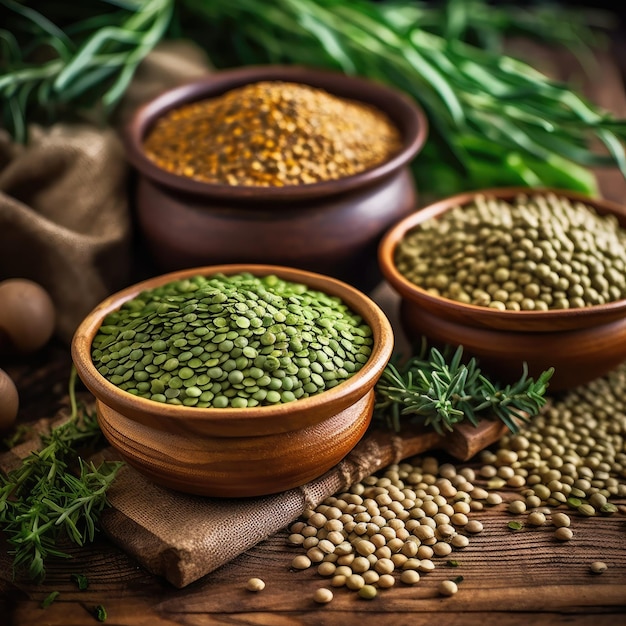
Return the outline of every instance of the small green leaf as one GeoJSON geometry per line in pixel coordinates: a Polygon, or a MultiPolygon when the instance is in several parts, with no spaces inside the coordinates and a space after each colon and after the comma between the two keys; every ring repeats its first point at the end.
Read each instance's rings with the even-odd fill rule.
{"type": "Polygon", "coordinates": [[[458,567],[462,564],[459,561],[455,560],[448,560],[445,564],[449,567],[458,567]]]}
{"type": "Polygon", "coordinates": [[[81,574],[71,574],[71,578],[77,585],[80,590],[84,590],[88,588],[89,584],[89,580],[85,575],[81,574]]]}
{"type": "Polygon", "coordinates": [[[104,606],[100,604],[101,605],[96,605],[94,608],[94,612],[96,619],[100,622],[105,622],[108,616],[106,610],[104,606]]]}
{"type": "Polygon", "coordinates": [[[52,604],[56,599],[59,596],[60,592],[58,591],[53,591],[41,602],[41,606],[42,608],[46,608],[52,604]]]}

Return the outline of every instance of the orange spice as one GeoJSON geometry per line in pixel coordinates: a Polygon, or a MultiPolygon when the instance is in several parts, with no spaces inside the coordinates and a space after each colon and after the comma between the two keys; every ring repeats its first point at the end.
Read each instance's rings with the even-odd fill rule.
{"type": "Polygon", "coordinates": [[[176,174],[211,183],[245,186],[277,186],[308,184],[346,177],[373,167],[387,160],[402,147],[399,131],[382,111],[362,102],[340,98],[320,89],[297,83],[277,81],[262,81],[234,89],[218,97],[191,103],[172,110],[157,121],[144,143],[146,154],[161,168],[176,174]]]}

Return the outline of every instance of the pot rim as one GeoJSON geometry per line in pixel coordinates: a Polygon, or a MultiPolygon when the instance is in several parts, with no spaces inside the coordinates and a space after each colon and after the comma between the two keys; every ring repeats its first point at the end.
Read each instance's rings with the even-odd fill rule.
{"type": "Polygon", "coordinates": [[[332,71],[299,65],[254,65],[219,71],[203,78],[166,91],[138,108],[127,125],[122,136],[128,160],[142,174],[157,184],[182,192],[232,200],[285,200],[315,198],[347,192],[355,188],[373,184],[390,175],[409,163],[424,146],[428,133],[428,120],[422,108],[406,94],[396,89],[373,80],[332,71]],[[238,186],[208,183],[169,172],[161,168],[146,156],[142,146],[143,139],[154,122],[166,112],[183,104],[220,95],[232,89],[263,80],[284,80],[326,89],[329,93],[371,104],[385,112],[401,131],[403,142],[401,150],[390,159],[372,168],[344,178],[303,185],[289,185],[282,187],[238,186]]]}
{"type": "Polygon", "coordinates": [[[587,204],[602,214],[615,215],[622,227],[626,229],[626,207],[609,200],[591,197],[578,192],[554,188],[503,187],[469,191],[445,198],[418,210],[398,222],[383,235],[378,250],[379,266],[384,277],[401,297],[432,312],[458,320],[473,326],[507,330],[530,331],[561,331],[587,327],[601,323],[609,323],[626,317],[626,299],[585,307],[539,311],[502,311],[436,296],[413,283],[397,270],[394,260],[395,248],[408,231],[428,219],[437,217],[453,207],[467,205],[478,195],[491,196],[503,200],[511,200],[520,195],[542,195],[553,194],[587,204]]]}

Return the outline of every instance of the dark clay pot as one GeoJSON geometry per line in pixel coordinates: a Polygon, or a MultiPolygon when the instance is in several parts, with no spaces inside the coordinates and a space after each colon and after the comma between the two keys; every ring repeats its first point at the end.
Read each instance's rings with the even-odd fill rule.
{"type": "Polygon", "coordinates": [[[415,209],[417,193],[408,165],[422,148],[427,136],[427,121],[422,111],[408,96],[374,82],[337,73],[292,66],[254,66],[214,73],[202,80],[166,92],[138,110],[127,129],[125,140],[129,160],[138,173],[136,207],[139,228],[149,252],[160,269],[165,271],[222,263],[263,263],[289,266],[334,276],[367,291],[380,281],[376,250],[383,233],[392,225],[415,209]],[[160,168],[147,158],[142,147],[143,140],[155,120],[171,109],[196,100],[214,97],[240,86],[262,80],[285,80],[322,88],[335,95],[367,102],[384,111],[399,128],[403,139],[402,150],[390,160],[374,168],[343,179],[306,185],[295,185],[283,187],[245,187],[211,184],[173,174],[160,168]]]}

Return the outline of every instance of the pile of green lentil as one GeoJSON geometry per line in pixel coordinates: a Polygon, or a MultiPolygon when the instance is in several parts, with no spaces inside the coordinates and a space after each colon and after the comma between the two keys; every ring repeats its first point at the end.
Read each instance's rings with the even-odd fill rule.
{"type": "Polygon", "coordinates": [[[106,317],[93,340],[92,359],[99,372],[116,386],[132,394],[163,403],[192,407],[241,408],[285,403],[320,393],[349,378],[367,362],[372,349],[373,339],[370,327],[340,299],[300,284],[283,280],[274,275],[258,277],[246,272],[232,275],[197,276],[172,282],[143,292],[106,317]]]}
{"type": "Polygon", "coordinates": [[[593,207],[550,193],[518,196],[512,203],[491,197],[478,196],[473,203],[454,208],[411,229],[397,245],[395,260],[398,271],[415,284],[438,296],[475,305],[513,311],[579,308],[611,302],[626,298],[626,230],[621,228],[614,216],[598,214],[593,207]]]}
{"type": "MultiPolygon", "coordinates": [[[[506,530],[512,532],[552,527],[554,539],[565,543],[573,538],[572,517],[610,515],[626,508],[612,504],[611,499],[626,499],[626,367],[626,363],[603,377],[551,399],[541,412],[517,433],[504,436],[495,448],[481,452],[477,469],[440,462],[436,456],[417,457],[389,467],[352,486],[349,490],[326,499],[314,509],[309,509],[289,529],[288,543],[304,551],[293,559],[291,566],[295,571],[315,567],[318,575],[328,580],[331,586],[317,589],[314,599],[322,604],[333,600],[333,588],[347,588],[370,600],[381,590],[397,584],[416,585],[439,565],[459,566],[453,553],[468,546],[472,536],[483,531],[483,525],[477,517],[485,507],[505,507],[513,518],[506,530]]],[[[458,591],[458,577],[438,582],[440,595],[452,595],[458,591]]],[[[590,573],[601,574],[608,567],[602,560],[589,563],[590,573]]]]}
{"type": "Polygon", "coordinates": [[[220,96],[184,105],[172,110],[159,119],[144,141],[146,155],[160,167],[173,173],[206,182],[236,186],[280,186],[308,184],[346,177],[378,165],[392,157],[402,147],[399,131],[382,111],[364,103],[334,96],[324,90],[297,83],[278,81],[262,81],[234,89],[220,96]]]}

